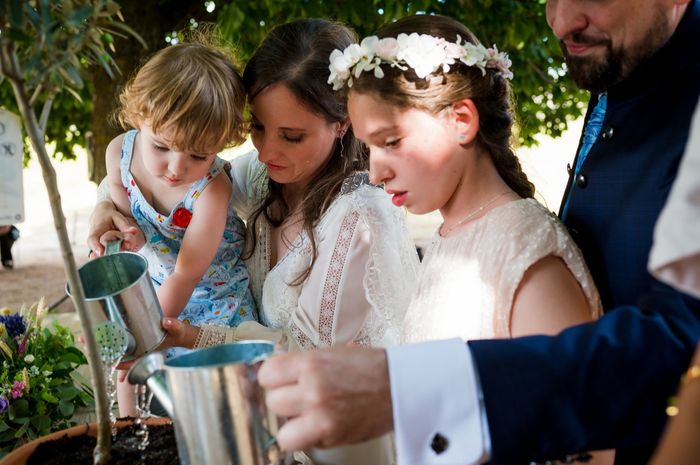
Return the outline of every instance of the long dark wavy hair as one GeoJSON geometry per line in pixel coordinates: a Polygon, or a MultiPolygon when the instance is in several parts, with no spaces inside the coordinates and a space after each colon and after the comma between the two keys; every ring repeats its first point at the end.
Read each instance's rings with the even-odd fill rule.
{"type": "MultiPolygon", "coordinates": [[[[353,85],[349,92],[374,93],[384,100],[403,108],[413,107],[436,114],[450,107],[452,103],[464,99],[472,99],[479,113],[479,128],[477,142],[490,156],[499,174],[509,187],[522,198],[534,197],[535,187],[528,179],[512,149],[514,114],[512,106],[512,93],[508,81],[494,70],[487,70],[485,74],[476,67],[471,67],[458,62],[451,66],[447,73],[435,72],[426,79],[418,78],[412,68],[404,70],[382,64],[384,78],[376,79],[372,73],[363,72],[358,78],[353,78],[353,85]]],[[[478,40],[468,28],[452,18],[436,15],[416,15],[403,18],[384,27],[376,34],[379,38],[396,37],[401,33],[409,34],[414,32],[443,38],[448,41],[456,41],[458,35],[464,41],[479,44],[478,40]]]]}
{"type": "MultiPolygon", "coordinates": [[[[259,46],[245,68],[243,75],[244,86],[250,103],[263,89],[275,84],[284,84],[307,109],[331,123],[344,122],[347,118],[347,107],[345,99],[333,91],[327,82],[329,75],[329,56],[334,49],[343,49],[357,40],[355,33],[347,27],[339,23],[321,19],[300,19],[273,28],[259,46]]],[[[344,179],[354,172],[368,169],[367,153],[349,128],[332,149],[331,155],[314,175],[302,194],[301,207],[303,227],[311,241],[313,253],[312,264],[292,284],[299,285],[308,277],[317,257],[317,246],[313,229],[334,198],[338,195],[344,179]]],[[[280,226],[290,213],[290,208],[282,195],[283,185],[270,179],[268,193],[261,205],[254,211],[249,222],[249,231],[256,232],[256,224],[262,214],[275,227],[280,226]]],[[[250,256],[256,244],[255,233],[249,235],[253,241],[249,251],[250,256]]]]}

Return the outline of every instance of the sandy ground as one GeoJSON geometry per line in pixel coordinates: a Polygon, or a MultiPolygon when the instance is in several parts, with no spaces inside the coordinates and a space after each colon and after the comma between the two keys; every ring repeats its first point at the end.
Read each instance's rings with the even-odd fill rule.
{"type": "MultiPolygon", "coordinates": [[[[17,225],[22,235],[12,248],[16,267],[12,270],[0,269],[0,307],[6,306],[16,310],[23,303],[30,303],[43,296],[49,304],[57,302],[63,297],[66,281],[61,254],[56,236],[48,198],[38,162],[32,161],[24,171],[24,185],[26,222],[17,225]]],[[[557,210],[565,182],[566,164],[573,156],[581,126],[580,120],[572,124],[570,129],[561,139],[542,138],[539,146],[533,149],[520,149],[518,154],[528,175],[538,188],[539,199],[553,210],[557,210]]],[[[85,243],[87,232],[87,222],[95,197],[96,186],[87,180],[87,160],[85,154],[79,154],[77,160],[54,163],[57,174],[67,228],[74,256],[79,264],[86,260],[88,249],[85,243]]],[[[440,223],[440,215],[436,212],[425,216],[407,215],[409,225],[417,245],[425,245],[440,223]]],[[[56,312],[72,312],[72,306],[69,300],[56,307],[56,312]]]]}

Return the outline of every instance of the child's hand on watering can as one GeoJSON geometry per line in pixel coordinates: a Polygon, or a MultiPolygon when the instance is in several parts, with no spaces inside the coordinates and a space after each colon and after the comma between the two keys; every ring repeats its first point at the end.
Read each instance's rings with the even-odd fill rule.
{"type": "Polygon", "coordinates": [[[138,251],[145,243],[145,237],[142,231],[138,228],[134,226],[129,226],[122,231],[112,230],[107,231],[100,237],[99,241],[102,246],[106,248],[108,242],[119,240],[121,241],[121,245],[120,250],[125,251],[138,251]]]}

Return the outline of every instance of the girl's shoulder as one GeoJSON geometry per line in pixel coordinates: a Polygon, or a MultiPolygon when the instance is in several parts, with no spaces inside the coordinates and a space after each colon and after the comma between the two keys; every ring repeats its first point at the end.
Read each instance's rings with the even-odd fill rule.
{"type": "Polygon", "coordinates": [[[521,235],[526,232],[533,233],[542,233],[546,231],[553,232],[566,229],[556,215],[534,198],[528,198],[512,201],[492,210],[485,218],[485,227],[496,228],[509,231],[514,235],[521,235]]]}

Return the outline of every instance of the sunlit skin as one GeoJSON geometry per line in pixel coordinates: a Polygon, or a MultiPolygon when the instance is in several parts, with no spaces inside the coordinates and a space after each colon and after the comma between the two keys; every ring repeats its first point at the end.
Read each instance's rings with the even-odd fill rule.
{"type": "Polygon", "coordinates": [[[629,75],[641,58],[651,55],[658,48],[669,39],[683,15],[687,6],[688,0],[548,0],[546,6],[546,18],[555,35],[561,40],[565,53],[569,59],[584,60],[579,62],[583,67],[607,66],[613,51],[621,52],[622,79],[629,75]]]}
{"type": "Polygon", "coordinates": [[[132,173],[141,190],[149,201],[159,199],[161,204],[153,204],[160,213],[169,214],[172,208],[179,202],[189,189],[192,183],[205,176],[214,161],[219,148],[213,147],[202,153],[185,150],[174,147],[166,130],[155,134],[148,124],[142,124],[135,141],[135,153],[140,155],[134,157],[132,164],[132,173]]]}
{"type": "Polygon", "coordinates": [[[488,155],[480,152],[474,141],[478,125],[478,114],[470,100],[456,104],[457,110],[447,111],[437,115],[415,108],[400,108],[383,101],[372,94],[351,92],[348,101],[348,110],[356,136],[366,144],[370,151],[370,180],[376,184],[384,184],[386,192],[390,194],[394,205],[406,207],[413,214],[423,214],[439,209],[447,226],[453,224],[494,195],[509,189],[498,175],[488,155]]]}
{"type": "Polygon", "coordinates": [[[251,117],[251,137],[260,161],[265,164],[270,178],[283,185],[283,193],[289,203],[296,203],[298,195],[330,157],[341,127],[341,123],[330,123],[322,117],[308,109],[284,84],[279,83],[270,86],[261,91],[250,103],[251,117]]]}

